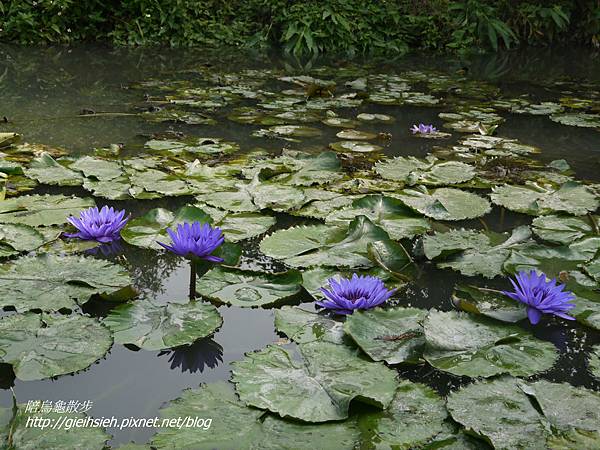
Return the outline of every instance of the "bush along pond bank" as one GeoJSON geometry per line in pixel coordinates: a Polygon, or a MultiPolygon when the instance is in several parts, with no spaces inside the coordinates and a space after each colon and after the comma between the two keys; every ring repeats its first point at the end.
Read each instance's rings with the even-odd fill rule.
{"type": "Polygon", "coordinates": [[[306,73],[277,67],[221,66],[203,61],[132,82],[97,86],[97,106],[53,127],[84,123],[107,130],[105,146],[78,152],[28,139],[26,130],[38,127],[18,118],[0,125],[0,307],[0,371],[3,390],[0,441],[15,448],[241,448],[461,448],[594,448],[600,441],[600,233],[599,228],[600,178],[580,176],[575,151],[554,159],[534,140],[519,139],[508,134],[512,121],[538,122],[564,137],[574,130],[594,146],[600,136],[600,83],[592,81],[547,82],[525,90],[470,78],[461,73],[417,68],[380,71],[354,64],[322,65],[306,73]],[[29,417],[46,413],[47,418],[123,415],[132,401],[139,410],[130,414],[168,419],[195,417],[212,419],[210,429],[163,427],[132,436],[114,428],[41,429],[26,426],[29,417]],[[62,388],[72,396],[94,395],[95,406],[88,413],[28,410],[28,400],[49,397],[62,388]],[[126,130],[145,130],[129,142],[111,145],[111,128],[124,121],[126,130]],[[109,102],[112,90],[127,94],[127,103],[109,102]],[[108,397],[111,414],[97,411],[108,397]]]}
{"type": "Polygon", "coordinates": [[[460,51],[469,50],[494,50],[522,45],[545,45],[573,43],[597,47],[600,43],[600,6],[596,0],[577,1],[573,0],[548,1],[470,0],[455,2],[444,0],[401,0],[378,2],[362,0],[292,1],[275,0],[223,1],[165,0],[138,0],[116,3],[95,1],[47,0],[32,2],[17,0],[5,0],[0,3],[0,41],[28,44],[51,43],[71,43],[83,41],[103,41],[118,45],[215,46],[280,47],[296,55],[324,53],[398,55],[410,50],[460,51]]]}

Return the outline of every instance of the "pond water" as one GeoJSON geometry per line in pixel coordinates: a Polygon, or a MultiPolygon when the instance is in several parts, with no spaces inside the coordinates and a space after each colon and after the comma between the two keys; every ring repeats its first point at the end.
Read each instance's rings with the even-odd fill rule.
{"type": "MultiPolygon", "coordinates": [[[[272,56],[198,50],[114,49],[91,46],[71,48],[25,48],[2,45],[0,52],[1,132],[19,132],[24,142],[65,149],[68,157],[92,156],[105,158],[113,152],[126,159],[150,152],[144,144],[152,139],[178,141],[197,137],[216,138],[239,145],[239,151],[188,154],[167,149],[151,150],[152,158],[165,158],[172,167],[196,159],[215,167],[237,161],[244,166],[243,155],[261,150],[264,158],[278,156],[283,149],[306,151],[313,155],[329,150],[329,144],[346,140],[335,135],[345,129],[327,125],[321,121],[337,117],[353,119],[360,113],[388,115],[393,122],[356,122],[352,128],[377,135],[366,141],[381,148],[377,152],[336,151],[349,178],[371,168],[374,161],[411,156],[424,158],[432,152],[444,160],[451,148],[478,130],[460,130],[457,121],[467,120],[466,128],[483,121],[484,128],[499,125],[493,136],[517,140],[521,145],[538,147],[541,153],[511,153],[498,157],[504,161],[532,158],[539,172],[551,170],[553,175],[536,174],[529,182],[562,184],[569,177],[586,184],[595,198],[600,192],[600,118],[591,126],[571,126],[550,118],[554,115],[584,114],[594,118],[600,113],[600,56],[581,50],[527,51],[464,59],[408,57],[392,61],[349,62],[343,59],[316,60],[309,63],[272,56]],[[286,136],[272,131],[266,136],[251,135],[270,126],[289,124],[311,127],[310,136],[286,136]],[[409,128],[418,123],[432,124],[451,135],[437,139],[414,137],[409,128]],[[165,110],[211,123],[191,124],[158,120],[165,110]],[[493,108],[473,117],[445,118],[439,113],[454,113],[485,106],[493,108]],[[311,92],[308,102],[323,102],[327,105],[304,109],[305,92],[311,92]],[[257,112],[273,119],[273,114],[292,113],[261,124],[257,112]],[[554,170],[556,160],[566,160],[571,170],[554,170]],[[234,120],[241,110],[250,124],[234,120]],[[369,80],[367,89],[361,88],[356,80],[369,80]],[[336,82],[334,88],[321,80],[336,82]]],[[[141,349],[129,344],[114,343],[107,354],[85,370],[48,379],[22,382],[7,363],[0,367],[1,407],[12,408],[13,392],[19,404],[34,400],[92,400],[91,416],[98,417],[155,417],[166,403],[180,396],[184,389],[231,378],[231,362],[243,360],[245,354],[274,343],[296,351],[274,327],[275,308],[247,308],[220,304],[217,308],[224,322],[217,332],[188,346],[156,351],[141,349]]],[[[553,343],[558,354],[555,364],[526,379],[568,383],[600,391],[600,379],[591,374],[589,353],[600,341],[600,302],[577,323],[553,318],[534,326],[524,319],[517,326],[541,340],[553,343]]],[[[190,267],[177,256],[123,242],[115,254],[96,253],[95,257],[122,265],[129,272],[140,297],[161,305],[188,302],[190,267]]],[[[416,258],[393,304],[426,309],[453,310],[452,294],[457,284],[470,284],[493,289],[509,289],[506,268],[525,267],[523,262],[503,266],[506,274],[489,278],[439,267],[420,253],[414,239],[401,241],[416,258]]],[[[314,225],[324,222],[316,218],[296,216],[281,205],[269,214],[277,220],[268,230],[241,241],[241,269],[258,271],[285,270],[285,263],[258,250],[264,237],[296,225],[314,225]]],[[[510,207],[511,192],[482,217],[453,221],[430,219],[437,234],[451,226],[499,233],[530,225],[537,214],[523,214],[510,207]]],[[[136,219],[157,207],[174,211],[185,205],[202,203],[202,194],[169,196],[157,189],[151,199],[110,200],[98,194],[96,204],[126,209],[136,219]]],[[[414,365],[392,365],[404,378],[429,385],[442,396],[471,382],[469,378],[422,363],[414,365]]],[[[7,194],[61,194],[91,197],[83,187],[40,183],[32,187],[19,178],[7,194]]],[[[108,428],[112,447],[132,441],[141,444],[150,441],[156,429],[108,428]]],[[[554,254],[539,257],[538,262],[553,276],[593,264],[595,253],[586,261],[570,261],[564,269],[554,254]]],[[[79,310],[101,320],[119,304],[94,297],[79,310]]],[[[306,290],[285,302],[314,312],[314,300],[306,290]]],[[[491,187],[506,181],[494,176],[487,177],[488,186],[462,185],[486,198],[491,187]]],[[[582,269],[590,293],[597,288],[597,272],[582,269]]],[[[352,190],[349,184],[342,195],[380,194],[388,189],[352,190]]],[[[360,415],[363,407],[352,404],[352,413],[360,415]]],[[[511,171],[511,164],[504,162],[498,171],[511,171]]],[[[596,210],[593,203],[580,217],[596,210]]],[[[558,207],[549,212],[570,213],[558,207]]],[[[568,245],[555,240],[548,246],[568,245]]],[[[523,253],[523,258],[534,258],[533,253],[523,253]]],[[[532,161],[515,163],[533,167],[532,161]]],[[[8,308],[4,316],[16,314],[8,308]]]]}

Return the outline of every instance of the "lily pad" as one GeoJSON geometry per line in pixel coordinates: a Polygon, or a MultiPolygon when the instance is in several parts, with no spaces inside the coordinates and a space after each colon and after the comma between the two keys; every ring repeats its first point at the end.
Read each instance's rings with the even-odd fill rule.
{"type": "Polygon", "coordinates": [[[495,187],[490,197],[494,203],[510,210],[532,215],[544,215],[559,212],[564,212],[575,215],[584,215],[594,211],[598,208],[599,202],[595,195],[586,187],[576,182],[568,182],[557,188],[536,186],[518,186],[506,185],[495,187]]]}
{"type": "Polygon", "coordinates": [[[510,298],[498,291],[467,285],[457,285],[452,295],[453,302],[457,308],[470,313],[479,314],[495,319],[506,322],[517,322],[527,317],[526,309],[524,305],[510,298]]]}
{"type": "Polygon", "coordinates": [[[366,401],[383,409],[391,403],[397,385],[395,372],[382,364],[371,362],[357,355],[355,350],[346,346],[319,341],[299,345],[301,359],[296,359],[290,351],[278,346],[271,345],[260,351],[247,354],[244,360],[233,362],[232,380],[242,401],[251,406],[262,409],[267,409],[284,417],[288,417],[310,422],[321,422],[346,419],[351,401],[366,401]]]}
{"type": "Polygon", "coordinates": [[[461,424],[470,432],[487,440],[497,449],[506,450],[521,449],[525,450],[543,449],[548,434],[547,425],[528,397],[522,390],[518,380],[510,377],[502,377],[496,380],[471,384],[449,395],[447,401],[447,407],[453,419],[461,424]]]}
{"type": "Polygon", "coordinates": [[[216,308],[212,304],[199,301],[192,301],[184,304],[176,303],[156,304],[149,300],[138,300],[133,302],[121,305],[111,311],[103,322],[112,332],[116,343],[131,344],[146,350],[160,350],[183,345],[188,345],[199,339],[213,334],[222,324],[223,320],[216,308]]]}
{"type": "Polygon", "coordinates": [[[23,381],[39,380],[82,370],[88,367],[107,353],[112,344],[112,340],[109,330],[92,318],[80,315],[62,316],[41,315],[32,313],[10,315],[0,320],[0,361],[11,364],[16,376],[23,381]]]}
{"type": "Polygon", "coordinates": [[[89,419],[85,414],[49,411],[42,414],[26,411],[27,404],[20,404],[11,412],[15,414],[6,425],[0,429],[0,442],[4,448],[11,448],[25,450],[60,450],[65,448],[76,449],[101,449],[106,447],[107,442],[111,437],[103,428],[90,426],[72,427],[66,432],[64,428],[59,426],[55,429],[54,424],[67,423],[85,423],[89,419]],[[48,427],[31,426],[30,421],[42,417],[50,421],[48,427]]]}
{"type": "Polygon", "coordinates": [[[600,344],[596,344],[592,349],[590,353],[589,360],[589,369],[593,376],[600,379],[600,344]]]}
{"type": "Polygon", "coordinates": [[[375,171],[385,179],[400,181],[408,185],[422,184],[435,186],[459,184],[470,180],[475,177],[475,170],[473,166],[461,162],[453,161],[441,162],[433,158],[422,160],[412,157],[396,157],[396,158],[378,162],[375,166],[375,171]]]}
{"type": "Polygon", "coordinates": [[[433,218],[437,220],[461,220],[480,217],[491,211],[491,205],[487,200],[473,193],[451,188],[437,188],[429,191],[425,189],[406,189],[397,194],[393,194],[392,196],[401,200],[408,206],[425,215],[433,218]]]}
{"type": "Polygon", "coordinates": [[[557,357],[556,349],[552,344],[535,338],[517,326],[499,323],[483,317],[455,311],[441,312],[433,310],[429,313],[424,323],[425,338],[427,345],[424,356],[431,365],[439,369],[459,376],[486,377],[507,373],[516,376],[529,376],[546,370],[552,367],[557,357]]]}
{"type": "Polygon", "coordinates": [[[369,267],[373,265],[368,256],[368,244],[374,241],[389,240],[388,234],[364,216],[359,216],[350,223],[347,231],[343,228],[318,225],[314,226],[296,227],[278,231],[267,237],[260,244],[261,251],[267,255],[282,260],[291,267],[309,267],[318,265],[339,267],[369,267]]]}
{"type": "Polygon", "coordinates": [[[378,134],[352,129],[348,129],[346,130],[342,130],[335,135],[340,139],[347,140],[360,140],[358,141],[367,140],[371,140],[377,138],[378,134]]]}
{"type": "Polygon", "coordinates": [[[275,327],[277,331],[283,333],[290,339],[297,343],[301,344],[318,341],[324,341],[339,344],[344,343],[344,336],[343,323],[336,321],[321,314],[304,310],[298,307],[285,306],[280,309],[275,310],[275,327]]]}
{"type": "Polygon", "coordinates": [[[7,199],[8,200],[0,201],[0,223],[18,223],[35,227],[63,224],[69,216],[79,216],[80,211],[96,205],[91,198],[68,197],[63,195],[31,195],[7,199]]]}
{"type": "Polygon", "coordinates": [[[244,307],[265,306],[277,304],[301,292],[301,276],[298,272],[293,271],[277,274],[270,274],[259,272],[254,272],[230,268],[214,267],[197,282],[197,289],[200,294],[210,299],[220,303],[244,307]]]}
{"type": "Polygon", "coordinates": [[[343,448],[353,448],[358,440],[358,429],[354,421],[313,425],[283,420],[271,415],[264,416],[264,411],[246,407],[227,383],[219,382],[203,385],[197,389],[186,389],[178,399],[172,401],[160,411],[161,418],[176,420],[181,417],[207,417],[213,419],[209,430],[197,427],[163,428],[152,438],[152,447],[161,450],[171,449],[185,450],[211,449],[236,450],[243,448],[259,448],[267,450],[292,449],[303,450],[343,448]]]}
{"type": "Polygon", "coordinates": [[[362,448],[367,449],[383,448],[400,449],[428,448],[423,446],[445,432],[447,428],[445,421],[448,415],[443,399],[432,389],[424,385],[403,380],[398,387],[393,400],[387,409],[381,412],[372,412],[358,416],[358,422],[361,433],[362,448]]]}
{"type": "Polygon", "coordinates": [[[347,140],[343,141],[332,143],[328,146],[333,150],[344,153],[345,152],[353,152],[362,153],[377,152],[383,150],[383,147],[374,144],[358,141],[347,140]]]}
{"type": "MultiPolygon", "coordinates": [[[[551,242],[568,245],[581,238],[594,234],[594,229],[589,217],[579,217],[565,216],[549,215],[537,217],[533,220],[532,225],[533,232],[542,239],[551,242]]],[[[591,219],[597,225],[599,218],[596,216],[591,219]]]]}
{"type": "Polygon", "coordinates": [[[387,231],[391,238],[397,240],[408,238],[423,234],[430,229],[429,221],[421,216],[415,214],[411,209],[406,207],[402,202],[396,199],[379,195],[371,195],[355,200],[351,206],[332,213],[326,217],[326,223],[339,226],[348,226],[351,221],[356,217],[362,215],[369,218],[372,222],[387,231]]]}
{"type": "Polygon", "coordinates": [[[370,123],[392,123],[395,121],[395,117],[384,114],[359,113],[356,117],[359,121],[370,123]]]}
{"type": "Polygon", "coordinates": [[[194,137],[183,141],[163,140],[151,140],[145,143],[145,147],[150,150],[157,151],[164,151],[175,154],[187,153],[212,155],[215,154],[226,154],[235,152],[239,150],[239,145],[235,143],[218,138],[194,137]]]}
{"type": "Polygon", "coordinates": [[[44,244],[47,240],[44,235],[34,228],[26,225],[18,224],[0,224],[0,258],[11,256],[24,252],[35,250],[44,244]]]}
{"type": "Polygon", "coordinates": [[[76,306],[74,298],[84,304],[92,294],[111,294],[131,285],[131,279],[121,266],[106,261],[87,257],[75,256],[59,256],[48,254],[36,256],[26,256],[0,266],[0,307],[12,306],[19,312],[30,310],[57,311],[64,308],[72,309],[76,306]]]}
{"type": "Polygon", "coordinates": [[[422,323],[428,311],[422,309],[397,307],[388,309],[377,308],[367,311],[358,311],[347,317],[344,327],[344,331],[351,336],[361,349],[375,361],[384,361],[389,364],[414,363],[421,361],[425,341],[422,323]]]}
{"type": "Polygon", "coordinates": [[[83,178],[80,173],[71,170],[55,161],[49,154],[45,153],[38,158],[35,158],[24,172],[27,177],[34,179],[40,183],[44,184],[64,186],[75,186],[83,184],[83,178]]]}
{"type": "Polygon", "coordinates": [[[68,167],[72,169],[80,171],[88,178],[93,178],[99,181],[108,181],[113,180],[122,176],[124,172],[118,162],[105,160],[88,156],[85,156],[78,159],[68,167]]]}
{"type": "Polygon", "coordinates": [[[144,248],[163,249],[157,242],[170,243],[171,240],[166,231],[167,228],[175,229],[177,225],[186,222],[192,222],[211,223],[212,219],[209,215],[199,208],[191,206],[184,206],[175,213],[162,208],[156,208],[149,211],[143,216],[131,220],[121,232],[122,238],[129,244],[144,248]]]}
{"type": "Polygon", "coordinates": [[[588,128],[600,128],[600,114],[576,113],[564,113],[560,114],[554,114],[550,115],[550,119],[554,121],[564,125],[588,128]]]}

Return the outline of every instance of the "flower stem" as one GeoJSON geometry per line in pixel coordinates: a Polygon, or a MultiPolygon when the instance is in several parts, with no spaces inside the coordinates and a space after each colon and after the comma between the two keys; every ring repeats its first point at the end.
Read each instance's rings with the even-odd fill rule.
{"type": "Polygon", "coordinates": [[[196,297],[196,268],[195,264],[193,260],[190,260],[190,277],[189,292],[189,296],[190,300],[194,300],[196,297]]]}

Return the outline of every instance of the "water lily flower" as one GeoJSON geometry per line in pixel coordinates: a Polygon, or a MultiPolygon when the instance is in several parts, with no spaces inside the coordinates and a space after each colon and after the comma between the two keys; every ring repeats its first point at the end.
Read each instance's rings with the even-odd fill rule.
{"type": "Polygon", "coordinates": [[[381,279],[371,276],[359,276],[353,273],[352,278],[340,278],[339,282],[332,278],[328,279],[329,289],[321,288],[322,293],[325,295],[325,299],[315,303],[322,307],[330,310],[337,314],[347,315],[358,309],[371,309],[383,303],[392,296],[396,289],[388,290],[385,286],[381,279]]]}
{"type": "Polygon", "coordinates": [[[104,206],[100,211],[96,206],[80,212],[80,218],[72,217],[67,218],[68,222],[78,229],[78,233],[65,234],[66,237],[73,238],[78,238],[84,240],[94,240],[103,243],[111,242],[120,239],[120,232],[130,218],[125,216],[125,210],[116,211],[113,207],[104,206]]]}
{"type": "Polygon", "coordinates": [[[434,133],[438,131],[433,125],[426,125],[420,122],[417,126],[415,123],[411,129],[412,133],[415,134],[419,133],[420,134],[427,134],[434,133]]]}
{"type": "Polygon", "coordinates": [[[575,295],[569,291],[564,291],[565,284],[557,284],[556,279],[549,280],[544,273],[537,274],[535,270],[531,270],[529,273],[522,271],[516,275],[516,282],[511,279],[510,280],[516,292],[510,292],[502,291],[503,294],[513,299],[523,303],[527,306],[527,314],[531,324],[535,325],[540,321],[542,314],[552,314],[568,320],[576,320],[565,313],[572,309],[576,306],[569,302],[575,299],[575,295]]]}
{"type": "Polygon", "coordinates": [[[224,242],[224,237],[220,228],[213,228],[207,223],[194,222],[192,223],[184,223],[178,225],[176,231],[168,228],[167,232],[171,238],[173,244],[169,245],[159,242],[158,244],[170,251],[180,256],[188,258],[198,258],[213,262],[224,262],[222,258],[210,254],[214,251],[224,242]]]}

